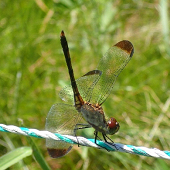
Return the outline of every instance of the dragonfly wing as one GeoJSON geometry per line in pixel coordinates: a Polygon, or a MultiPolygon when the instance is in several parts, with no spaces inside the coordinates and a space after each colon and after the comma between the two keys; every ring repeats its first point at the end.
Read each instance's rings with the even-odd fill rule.
{"type": "MultiPolygon", "coordinates": [[[[52,106],[47,116],[46,121],[46,130],[51,131],[49,132],[64,134],[70,135],[74,135],[74,129],[76,124],[79,123],[83,123],[85,122],[82,117],[80,113],[72,106],[67,104],[60,104],[60,103],[52,106]]],[[[46,146],[50,156],[54,158],[61,157],[68,153],[71,150],[72,146],[71,144],[65,142],[60,140],[58,141],[50,139],[46,139],[46,146]]]]}
{"type": "MultiPolygon", "coordinates": [[[[100,77],[102,73],[100,70],[94,70],[90,71],[84,75],[80,78],[76,80],[76,83],[80,94],[84,101],[89,101],[91,97],[93,89],[96,84],[100,78],[100,77]]],[[[69,85],[65,87],[60,91],[59,95],[61,99],[71,104],[74,104],[73,91],[71,85],[69,85]]]]}
{"type": "Polygon", "coordinates": [[[70,104],[74,104],[74,99],[73,95],[74,97],[72,88],[71,84],[66,86],[59,92],[59,97],[64,101],[70,104]]]}
{"type": "Polygon", "coordinates": [[[102,74],[98,82],[94,88],[93,91],[92,97],[90,102],[94,104],[99,102],[100,106],[106,99],[110,93],[115,82],[118,76],[123,69],[130,60],[133,54],[134,48],[133,50],[133,46],[130,41],[124,40],[119,42],[110,48],[106,54],[101,59],[97,68],[98,71],[99,69],[102,73],[102,74]]]}

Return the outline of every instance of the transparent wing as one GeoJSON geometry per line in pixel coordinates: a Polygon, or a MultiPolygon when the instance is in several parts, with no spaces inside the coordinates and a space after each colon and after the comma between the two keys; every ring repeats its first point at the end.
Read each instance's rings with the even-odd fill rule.
{"type": "Polygon", "coordinates": [[[90,102],[94,104],[97,103],[101,105],[106,99],[110,93],[113,86],[117,78],[120,73],[124,68],[131,58],[133,54],[133,46],[130,41],[124,40],[115,45],[109,49],[107,53],[101,59],[97,68],[98,71],[99,69],[102,73],[102,74],[99,80],[95,86],[93,90],[93,93],[90,102]]]}
{"type": "MultiPolygon", "coordinates": [[[[84,101],[89,101],[91,97],[92,91],[94,87],[100,78],[100,77],[102,73],[101,71],[97,70],[93,70],[89,72],[84,75],[80,78],[76,80],[76,81],[78,88],[79,92],[84,101]]],[[[71,85],[69,85],[65,87],[60,91],[59,95],[61,99],[71,104],[74,104],[73,91],[71,85]]]]}
{"type": "MultiPolygon", "coordinates": [[[[67,104],[60,104],[60,103],[52,106],[47,116],[46,121],[46,130],[47,130],[51,132],[57,133],[70,135],[74,135],[74,129],[76,124],[79,123],[85,123],[85,122],[80,113],[78,113],[76,109],[72,106],[67,104]]],[[[57,141],[48,139],[46,141],[46,146],[51,157],[55,157],[54,158],[63,156],[69,152],[71,150],[72,146],[71,144],[61,141],[57,141]]]]}

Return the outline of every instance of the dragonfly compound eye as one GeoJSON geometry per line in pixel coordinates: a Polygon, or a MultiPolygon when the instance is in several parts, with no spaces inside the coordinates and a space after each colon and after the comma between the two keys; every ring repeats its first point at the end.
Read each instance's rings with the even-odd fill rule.
{"type": "Polygon", "coordinates": [[[111,117],[107,123],[109,128],[109,131],[111,135],[115,133],[119,130],[120,127],[118,121],[117,123],[116,119],[111,117]]]}

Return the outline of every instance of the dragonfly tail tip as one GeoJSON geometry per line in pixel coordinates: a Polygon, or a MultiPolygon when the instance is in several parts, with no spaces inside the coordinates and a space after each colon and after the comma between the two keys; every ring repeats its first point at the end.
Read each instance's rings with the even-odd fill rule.
{"type": "Polygon", "coordinates": [[[64,31],[62,30],[60,36],[62,36],[60,37],[65,36],[64,31]]]}

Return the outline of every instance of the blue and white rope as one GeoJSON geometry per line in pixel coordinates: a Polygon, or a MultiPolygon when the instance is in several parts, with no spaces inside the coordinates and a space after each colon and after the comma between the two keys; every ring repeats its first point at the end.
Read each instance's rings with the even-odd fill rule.
{"type": "Polygon", "coordinates": [[[134,154],[139,155],[152,157],[166,159],[170,159],[170,151],[162,151],[156,148],[152,148],[140,147],[130,145],[126,145],[118,143],[108,143],[101,141],[97,140],[97,144],[96,145],[94,139],[87,139],[83,137],[77,136],[78,137],[67,135],[63,135],[55,133],[52,133],[48,131],[40,131],[36,129],[30,129],[23,127],[19,127],[12,125],[8,125],[0,124],[0,131],[5,132],[7,132],[19,134],[27,136],[32,136],[32,137],[49,139],[58,140],[62,140],[69,143],[73,144],[77,144],[77,140],[79,144],[80,145],[85,146],[98,148],[102,149],[104,148],[108,150],[109,151],[116,151],[134,154]]]}

